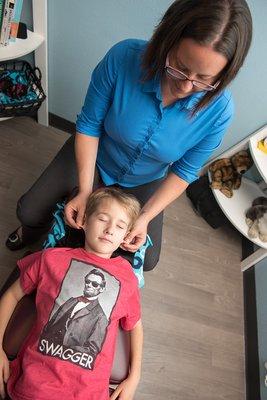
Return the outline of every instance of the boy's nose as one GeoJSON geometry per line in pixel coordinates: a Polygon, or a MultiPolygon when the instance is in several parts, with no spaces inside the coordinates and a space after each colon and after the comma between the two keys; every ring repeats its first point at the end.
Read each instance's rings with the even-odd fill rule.
{"type": "Polygon", "coordinates": [[[106,226],[105,233],[106,233],[110,235],[113,235],[113,232],[114,230],[112,225],[111,225],[107,227],[106,226]]]}

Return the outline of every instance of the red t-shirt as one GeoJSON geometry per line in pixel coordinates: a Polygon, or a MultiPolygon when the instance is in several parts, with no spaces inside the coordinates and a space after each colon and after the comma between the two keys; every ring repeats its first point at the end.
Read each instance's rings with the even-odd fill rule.
{"type": "Polygon", "coordinates": [[[27,294],[37,289],[36,301],[37,311],[37,321],[25,341],[17,357],[11,364],[11,373],[8,383],[8,392],[13,400],[60,400],[64,399],[73,400],[109,400],[108,386],[112,365],[119,321],[125,330],[132,330],[140,318],[140,300],[137,280],[129,263],[121,257],[106,259],[87,252],[83,249],[56,248],[58,249],[49,249],[29,255],[18,262],[21,272],[20,280],[23,291],[27,294]]]}

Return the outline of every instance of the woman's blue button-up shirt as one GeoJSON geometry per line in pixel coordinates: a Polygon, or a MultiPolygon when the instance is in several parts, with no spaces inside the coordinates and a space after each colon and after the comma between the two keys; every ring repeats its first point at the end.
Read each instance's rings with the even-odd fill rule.
{"type": "Polygon", "coordinates": [[[233,114],[233,104],[230,92],[226,90],[214,99],[207,107],[191,118],[191,110],[204,92],[198,92],[184,99],[179,100],[167,107],[163,107],[160,81],[156,78],[142,83],[141,57],[148,42],[141,40],[129,39],[120,42],[111,48],[93,72],[83,107],[76,124],[77,132],[100,138],[97,159],[97,165],[105,185],[119,184],[128,187],[137,186],[163,177],[169,169],[181,178],[189,183],[197,179],[199,170],[212,153],[220,144],[223,136],[231,121],[233,114]]]}

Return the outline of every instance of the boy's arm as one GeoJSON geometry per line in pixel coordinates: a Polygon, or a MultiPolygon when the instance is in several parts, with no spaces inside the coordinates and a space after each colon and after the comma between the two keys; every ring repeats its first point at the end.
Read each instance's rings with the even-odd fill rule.
{"type": "Polygon", "coordinates": [[[142,353],[143,343],[143,328],[141,320],[139,320],[135,326],[133,330],[130,331],[130,370],[129,377],[136,379],[138,383],[139,382],[141,374],[142,353]]]}
{"type": "Polygon", "coordinates": [[[133,400],[135,392],[139,382],[141,373],[142,350],[143,344],[143,329],[141,320],[139,320],[135,326],[130,332],[130,371],[128,376],[116,389],[110,398],[110,400],[114,400],[119,398],[121,400],[133,400]]]}
{"type": "Polygon", "coordinates": [[[5,331],[6,328],[12,314],[17,304],[24,295],[24,293],[21,287],[19,278],[7,289],[7,290],[3,295],[1,299],[0,300],[0,348],[2,348],[3,338],[5,331]]]}
{"type": "Polygon", "coordinates": [[[3,295],[0,301],[0,394],[3,399],[5,396],[4,382],[6,383],[9,376],[9,362],[4,351],[2,346],[3,344],[3,339],[6,328],[12,314],[17,304],[24,295],[24,293],[22,290],[19,279],[13,283],[7,290],[3,295]]]}

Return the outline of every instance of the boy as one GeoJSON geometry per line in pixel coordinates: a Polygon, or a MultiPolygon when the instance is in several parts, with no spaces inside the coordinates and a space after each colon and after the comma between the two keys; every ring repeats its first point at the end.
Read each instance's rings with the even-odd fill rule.
{"type": "Polygon", "coordinates": [[[132,400],[140,378],[143,331],[140,316],[140,302],[137,281],[130,264],[121,257],[111,258],[112,253],[118,248],[133,225],[140,211],[139,203],[133,197],[111,188],[104,188],[93,193],[89,198],[86,211],[86,220],[83,228],[85,232],[85,249],[57,248],[49,249],[29,255],[18,262],[21,273],[20,278],[9,288],[0,301],[0,367],[1,375],[0,382],[1,396],[4,397],[4,384],[8,379],[7,388],[11,400],[46,400],[50,399],[105,400],[109,399],[108,385],[114,352],[115,341],[119,322],[125,330],[130,330],[131,356],[129,376],[117,388],[110,399],[132,400]],[[36,288],[37,319],[35,325],[26,339],[17,357],[11,364],[11,375],[9,371],[9,363],[2,347],[3,337],[7,324],[18,301],[36,288]]]}

